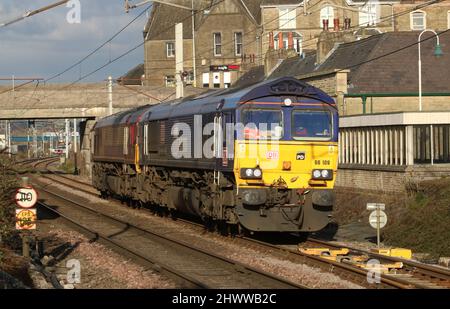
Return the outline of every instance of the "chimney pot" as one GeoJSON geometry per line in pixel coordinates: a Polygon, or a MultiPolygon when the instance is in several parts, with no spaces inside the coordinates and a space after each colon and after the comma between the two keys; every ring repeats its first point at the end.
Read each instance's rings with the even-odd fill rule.
{"type": "Polygon", "coordinates": [[[334,31],[339,31],[339,18],[334,18],[334,31]]]}
{"type": "Polygon", "coordinates": [[[283,37],[283,33],[281,32],[278,33],[278,38],[279,50],[282,50],[284,47],[283,37]]]}
{"type": "Polygon", "coordinates": [[[288,49],[294,49],[294,43],[293,36],[293,32],[289,32],[288,35],[288,49]]]}
{"type": "Polygon", "coordinates": [[[322,21],[323,25],[323,29],[324,31],[328,31],[328,21],[327,19],[323,19],[322,21]]]}
{"type": "Polygon", "coordinates": [[[272,49],[273,51],[274,47],[274,36],[273,32],[270,32],[269,35],[269,49],[272,49]]]}

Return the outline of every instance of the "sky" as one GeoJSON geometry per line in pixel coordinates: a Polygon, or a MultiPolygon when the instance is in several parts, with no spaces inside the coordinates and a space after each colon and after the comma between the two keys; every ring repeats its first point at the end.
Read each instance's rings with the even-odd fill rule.
{"type": "MultiPolygon", "coordinates": [[[[132,10],[127,14],[124,10],[124,0],[80,0],[81,23],[68,23],[67,16],[72,9],[64,5],[28,18],[6,27],[0,27],[0,77],[25,76],[48,78],[66,69],[88,54],[106,41],[145,9],[148,5],[132,10]]],[[[143,31],[148,15],[145,14],[132,24],[114,40],[79,66],[50,82],[56,83],[74,81],[143,42],[143,31]]],[[[106,80],[107,76],[119,77],[135,66],[143,62],[143,47],[140,48],[84,80],[82,82],[93,82],[106,80]]],[[[56,2],[58,0],[0,0],[0,24],[22,15],[28,11],[37,9],[56,2]]]]}

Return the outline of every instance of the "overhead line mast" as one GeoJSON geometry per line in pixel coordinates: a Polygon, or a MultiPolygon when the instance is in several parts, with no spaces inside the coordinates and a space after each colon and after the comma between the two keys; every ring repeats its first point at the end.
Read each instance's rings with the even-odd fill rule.
{"type": "Polygon", "coordinates": [[[59,1],[36,10],[30,11],[25,12],[22,16],[18,17],[0,24],[0,28],[5,27],[20,21],[24,19],[35,15],[49,10],[67,3],[70,0],[62,0],[64,1],[59,1]]]}

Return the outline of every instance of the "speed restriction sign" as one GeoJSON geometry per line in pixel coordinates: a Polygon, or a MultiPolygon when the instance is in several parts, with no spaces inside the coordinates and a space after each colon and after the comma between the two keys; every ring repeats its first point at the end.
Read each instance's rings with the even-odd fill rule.
{"type": "Polygon", "coordinates": [[[15,200],[18,206],[22,208],[28,209],[34,207],[37,202],[38,198],[37,192],[34,188],[30,187],[25,187],[27,188],[22,188],[18,189],[15,196],[15,200]]]}
{"type": "Polygon", "coordinates": [[[16,229],[19,230],[34,230],[36,229],[36,225],[37,217],[36,209],[16,209],[16,229]]]}

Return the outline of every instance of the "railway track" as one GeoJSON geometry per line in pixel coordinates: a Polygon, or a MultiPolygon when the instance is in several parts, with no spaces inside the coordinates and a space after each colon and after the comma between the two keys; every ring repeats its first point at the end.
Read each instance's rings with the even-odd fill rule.
{"type": "Polygon", "coordinates": [[[184,284],[184,286],[198,288],[252,288],[275,289],[302,289],[307,287],[291,282],[274,275],[251,267],[177,239],[136,226],[120,219],[84,205],[79,202],[53,192],[46,188],[39,187],[40,192],[45,194],[54,199],[63,202],[58,204],[58,211],[46,203],[39,203],[40,207],[57,215],[73,224],[88,234],[92,235],[92,239],[98,239],[133,257],[184,284]]]}
{"type": "MultiPolygon", "coordinates": [[[[297,247],[293,248],[289,248],[285,246],[273,244],[250,237],[236,237],[231,241],[238,242],[242,245],[273,254],[289,260],[293,262],[305,264],[333,273],[343,278],[368,288],[398,288],[402,289],[419,288],[425,289],[434,288],[450,288],[450,271],[445,269],[409,260],[386,256],[363,250],[340,245],[325,241],[311,238],[301,244],[302,247],[313,248],[324,248],[335,249],[348,248],[350,256],[366,256],[370,259],[375,259],[383,263],[402,263],[403,267],[395,272],[379,274],[379,283],[369,283],[368,276],[373,276],[373,271],[354,266],[345,259],[341,261],[334,261],[321,256],[314,256],[300,252],[297,247]]],[[[87,184],[58,174],[52,173],[54,177],[44,176],[59,184],[75,189],[92,196],[99,197],[99,193],[87,184]]],[[[178,218],[178,221],[200,230],[204,230],[203,226],[191,221],[178,218]]],[[[52,163],[48,162],[46,168],[52,163]]]]}

